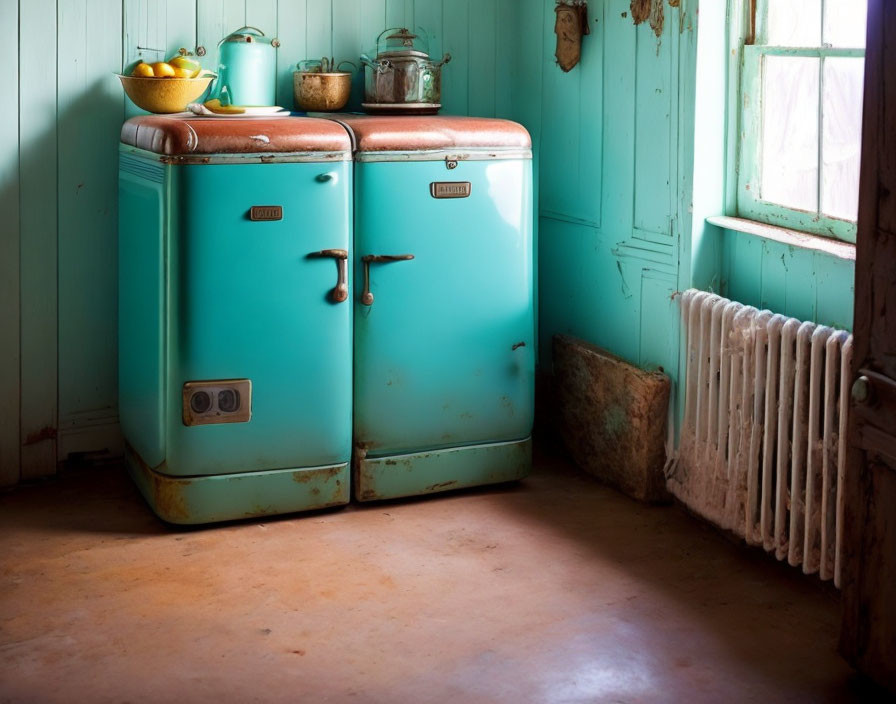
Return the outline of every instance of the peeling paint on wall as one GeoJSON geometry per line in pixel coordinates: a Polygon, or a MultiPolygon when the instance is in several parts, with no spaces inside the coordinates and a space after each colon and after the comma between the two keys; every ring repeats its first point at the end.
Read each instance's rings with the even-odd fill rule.
{"type": "Polygon", "coordinates": [[[631,0],[630,7],[634,24],[637,25],[647,20],[650,15],[651,9],[651,0],[631,0]]]}

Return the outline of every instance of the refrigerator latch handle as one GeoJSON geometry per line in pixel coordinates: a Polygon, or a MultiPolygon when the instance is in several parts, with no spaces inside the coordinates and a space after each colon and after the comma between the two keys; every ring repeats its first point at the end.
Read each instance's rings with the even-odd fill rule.
{"type": "Polygon", "coordinates": [[[384,263],[413,260],[415,258],[413,254],[401,254],[399,255],[366,255],[361,258],[364,268],[364,287],[361,298],[361,304],[368,306],[372,305],[374,301],[374,297],[370,289],[370,285],[369,268],[371,263],[384,263]]]}
{"type": "Polygon", "coordinates": [[[330,292],[330,298],[335,303],[341,303],[346,301],[348,297],[347,276],[347,264],[348,254],[347,250],[341,249],[327,249],[316,252],[310,253],[306,255],[310,258],[332,258],[336,260],[337,266],[337,281],[336,285],[330,292]]]}

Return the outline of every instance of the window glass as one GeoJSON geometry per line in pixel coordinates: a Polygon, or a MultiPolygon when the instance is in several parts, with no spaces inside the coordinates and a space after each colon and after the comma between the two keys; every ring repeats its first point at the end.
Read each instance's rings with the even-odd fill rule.
{"type": "Polygon", "coordinates": [[[864,59],[829,57],[825,59],[824,74],[823,119],[823,161],[822,210],[824,214],[843,219],[857,220],[859,180],[864,64],[864,59]]]}
{"type": "Polygon", "coordinates": [[[814,57],[771,56],[764,57],[763,70],[761,185],[760,197],[764,200],[802,210],[818,211],[818,147],[819,59],[814,57]]]}
{"type": "MultiPolygon", "coordinates": [[[[864,48],[866,39],[867,4],[864,0],[826,0],[825,5],[824,32],[824,43],[834,47],[864,48]]],[[[776,2],[780,5],[780,0],[776,2]]]]}
{"type": "MultiPolygon", "coordinates": [[[[776,46],[804,47],[809,46],[819,46],[821,41],[821,0],[769,0],[768,7],[768,44],[776,46]]],[[[851,3],[857,0],[846,0],[851,3]]]]}

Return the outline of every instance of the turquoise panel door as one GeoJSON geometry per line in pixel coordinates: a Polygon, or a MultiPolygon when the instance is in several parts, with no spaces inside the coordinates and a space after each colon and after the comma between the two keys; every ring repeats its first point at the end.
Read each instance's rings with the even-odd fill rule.
{"type": "MultiPolygon", "coordinates": [[[[356,164],[355,299],[355,443],[366,449],[370,457],[525,438],[530,432],[533,418],[534,358],[533,287],[530,160],[460,161],[455,169],[447,170],[445,161],[363,162],[356,164]],[[432,183],[471,184],[469,197],[435,198],[431,192],[432,183]],[[413,255],[413,259],[369,262],[369,295],[364,303],[364,256],[413,255]]],[[[458,190],[451,185],[442,191],[450,195],[458,190]]]]}
{"type": "MultiPolygon", "coordinates": [[[[283,163],[240,165],[193,165],[174,168],[176,209],[169,244],[170,259],[168,428],[169,438],[166,474],[199,475],[330,465],[349,461],[351,444],[351,301],[336,301],[331,293],[337,284],[338,262],[331,257],[309,257],[320,250],[349,249],[351,174],[349,162],[328,163],[283,163]],[[227,379],[251,380],[251,420],[241,423],[185,426],[182,417],[183,383],[227,379]],[[249,216],[253,206],[281,206],[282,219],[254,220],[249,216]]],[[[271,217],[270,207],[260,216],[271,217]]]]}

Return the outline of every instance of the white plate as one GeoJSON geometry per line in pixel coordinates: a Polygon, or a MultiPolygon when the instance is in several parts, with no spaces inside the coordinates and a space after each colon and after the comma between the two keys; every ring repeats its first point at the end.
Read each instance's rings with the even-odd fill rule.
{"type": "Polygon", "coordinates": [[[208,117],[231,118],[261,117],[288,116],[292,113],[284,108],[277,106],[254,106],[240,108],[245,112],[237,113],[220,113],[212,111],[200,103],[192,103],[187,106],[188,111],[198,116],[208,117]]]}

